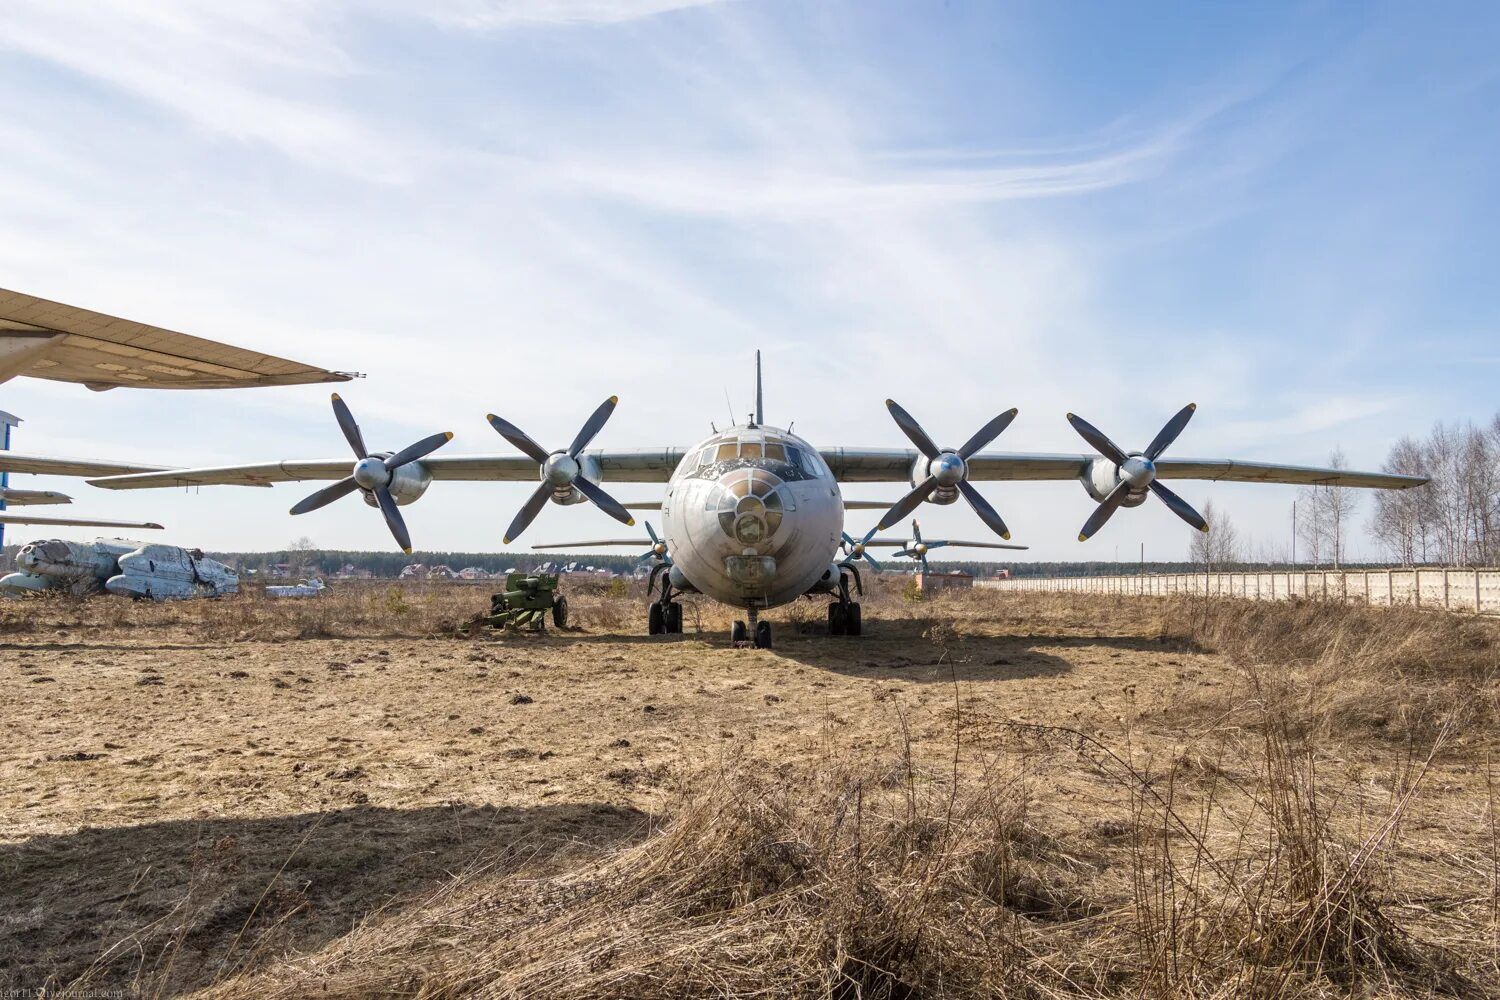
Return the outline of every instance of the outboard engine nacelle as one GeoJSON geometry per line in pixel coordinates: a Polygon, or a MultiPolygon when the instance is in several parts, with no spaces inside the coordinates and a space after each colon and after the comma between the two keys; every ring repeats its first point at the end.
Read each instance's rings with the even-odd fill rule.
{"type": "MultiPolygon", "coordinates": [[[[1087,462],[1079,478],[1086,491],[1095,502],[1102,503],[1119,484],[1122,478],[1118,466],[1106,459],[1096,458],[1087,462]]],[[[1146,495],[1145,490],[1138,493],[1127,494],[1118,506],[1135,507],[1144,502],[1146,495]]]]}

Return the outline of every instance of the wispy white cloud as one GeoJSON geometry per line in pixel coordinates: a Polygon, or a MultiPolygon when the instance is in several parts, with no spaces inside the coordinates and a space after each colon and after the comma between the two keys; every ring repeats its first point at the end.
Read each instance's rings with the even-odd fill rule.
{"type": "Polygon", "coordinates": [[[479,30],[492,30],[523,26],[553,25],[564,26],[617,24],[730,1],[726,0],[439,0],[424,7],[424,15],[440,23],[479,30]]]}

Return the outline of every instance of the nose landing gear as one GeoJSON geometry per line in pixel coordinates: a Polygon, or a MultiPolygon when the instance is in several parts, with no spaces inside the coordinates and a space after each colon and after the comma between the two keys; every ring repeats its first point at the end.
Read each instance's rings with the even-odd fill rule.
{"type": "Polygon", "coordinates": [[[752,641],[755,648],[773,649],[773,638],[771,622],[758,620],[758,608],[751,606],[747,608],[748,625],[743,621],[735,621],[731,628],[731,643],[737,647],[752,641]]]}

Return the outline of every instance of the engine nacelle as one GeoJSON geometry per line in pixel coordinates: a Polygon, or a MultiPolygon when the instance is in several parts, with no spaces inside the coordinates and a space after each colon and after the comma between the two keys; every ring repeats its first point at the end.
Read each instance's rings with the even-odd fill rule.
{"type": "MultiPolygon", "coordinates": [[[[1105,458],[1095,458],[1087,462],[1079,478],[1086,491],[1096,503],[1102,503],[1121,481],[1119,467],[1105,458]]],[[[1135,507],[1143,503],[1147,495],[1145,491],[1128,494],[1120,506],[1127,507],[1135,507]]]]}
{"type": "MultiPolygon", "coordinates": [[[[603,479],[601,466],[596,456],[586,454],[578,457],[579,474],[597,484],[602,483],[603,479]]],[[[587,498],[573,486],[569,485],[554,491],[551,498],[552,502],[561,505],[571,505],[586,502],[587,498]]]]}
{"type": "MultiPolygon", "coordinates": [[[[425,493],[432,480],[431,474],[419,460],[398,467],[392,474],[387,487],[396,503],[402,506],[413,503],[425,493]]],[[[377,508],[378,504],[373,494],[364,493],[364,501],[371,506],[377,508]]],[[[372,457],[388,457],[383,454],[372,457]]]]}
{"type": "MultiPolygon", "coordinates": [[[[919,454],[915,460],[909,474],[909,485],[913,488],[928,478],[931,468],[931,463],[926,457],[919,454]]],[[[928,497],[924,502],[937,505],[948,505],[953,503],[958,499],[959,493],[956,487],[939,485],[928,497]]]]}

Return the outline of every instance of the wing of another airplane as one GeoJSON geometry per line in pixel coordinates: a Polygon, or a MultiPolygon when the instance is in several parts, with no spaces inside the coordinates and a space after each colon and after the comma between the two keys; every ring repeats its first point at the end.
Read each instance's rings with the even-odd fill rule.
{"type": "Polygon", "coordinates": [[[51,475],[71,477],[93,477],[116,476],[137,473],[165,472],[169,467],[149,464],[88,459],[80,459],[36,456],[7,451],[0,451],[0,471],[6,472],[51,475]]]}
{"type": "Polygon", "coordinates": [[[141,529],[163,529],[163,525],[152,522],[140,522],[120,520],[96,519],[19,514],[0,512],[0,524],[16,524],[141,529]]]}
{"type": "Polygon", "coordinates": [[[0,499],[4,504],[13,506],[71,504],[72,500],[68,495],[52,491],[44,491],[17,489],[6,487],[0,487],[0,499]]]}
{"type": "Polygon", "coordinates": [[[353,374],[333,371],[0,288],[0,383],[18,375],[79,383],[98,391],[124,386],[183,389],[227,388],[348,381],[353,374]]]}

